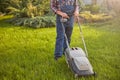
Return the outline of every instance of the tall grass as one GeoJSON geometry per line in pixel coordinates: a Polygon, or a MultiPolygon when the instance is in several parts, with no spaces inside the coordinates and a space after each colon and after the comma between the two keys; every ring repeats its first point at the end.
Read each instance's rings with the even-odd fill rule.
{"type": "MultiPolygon", "coordinates": [[[[14,26],[5,22],[5,19],[9,18],[9,16],[3,16],[5,17],[0,17],[0,80],[90,80],[94,80],[94,77],[90,77],[86,78],[84,77],[76,79],[74,78],[74,74],[71,71],[67,66],[64,56],[57,62],[53,60],[54,49],[56,34],[56,29],[54,28],[48,28],[34,29],[26,27],[14,26]]],[[[84,34],[85,40],[86,42],[89,55],[89,59],[94,69],[95,72],[96,70],[98,77],[97,75],[96,80],[119,80],[120,78],[119,71],[120,73],[120,50],[119,52],[120,44],[120,31],[117,29],[120,29],[119,22],[120,21],[116,20],[115,21],[102,24],[100,24],[82,25],[82,27],[84,34]],[[117,25],[119,26],[114,26],[117,25]]],[[[76,46],[83,47],[80,37],[79,32],[77,25],[75,25],[72,37],[71,47],[76,46]]]]}

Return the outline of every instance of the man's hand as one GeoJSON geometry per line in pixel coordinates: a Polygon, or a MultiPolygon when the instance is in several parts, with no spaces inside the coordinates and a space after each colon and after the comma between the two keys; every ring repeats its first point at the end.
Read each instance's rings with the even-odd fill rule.
{"type": "Polygon", "coordinates": [[[69,17],[66,13],[59,11],[56,12],[56,13],[64,18],[69,18],[69,17]]]}
{"type": "Polygon", "coordinates": [[[79,12],[77,11],[74,12],[74,17],[79,17],[79,12]]]}

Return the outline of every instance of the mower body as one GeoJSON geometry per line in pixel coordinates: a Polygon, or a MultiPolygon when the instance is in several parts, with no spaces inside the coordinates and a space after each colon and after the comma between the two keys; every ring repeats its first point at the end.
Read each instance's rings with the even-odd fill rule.
{"type": "Polygon", "coordinates": [[[75,74],[75,76],[88,76],[96,74],[93,72],[93,69],[85,53],[82,49],[78,47],[73,47],[75,48],[71,48],[69,49],[68,47],[65,51],[65,53],[66,61],[68,65],[75,74]]]}

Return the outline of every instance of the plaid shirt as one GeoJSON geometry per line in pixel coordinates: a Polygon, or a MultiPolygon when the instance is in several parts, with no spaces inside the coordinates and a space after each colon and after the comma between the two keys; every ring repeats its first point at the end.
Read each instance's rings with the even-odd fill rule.
{"type": "MultiPolygon", "coordinates": [[[[60,10],[59,6],[60,8],[60,4],[57,3],[58,0],[52,0],[50,1],[51,5],[50,3],[51,9],[54,10],[52,11],[56,13],[59,9],[60,10]]],[[[79,13],[79,9],[78,0],[75,0],[75,11],[78,11],[79,13]]]]}

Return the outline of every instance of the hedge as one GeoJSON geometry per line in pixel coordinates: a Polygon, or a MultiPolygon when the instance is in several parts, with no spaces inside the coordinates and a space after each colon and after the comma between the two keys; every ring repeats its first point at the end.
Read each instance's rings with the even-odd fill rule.
{"type": "Polygon", "coordinates": [[[37,28],[48,27],[54,27],[55,25],[55,17],[53,16],[44,16],[42,17],[27,18],[13,18],[6,21],[15,25],[24,26],[28,26],[33,28],[37,28]]]}

